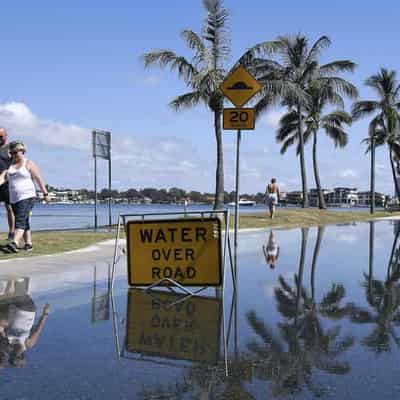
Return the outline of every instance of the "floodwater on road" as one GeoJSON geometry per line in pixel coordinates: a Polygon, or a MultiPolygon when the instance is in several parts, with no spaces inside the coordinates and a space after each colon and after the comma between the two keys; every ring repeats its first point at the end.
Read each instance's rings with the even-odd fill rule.
{"type": "Polygon", "coordinates": [[[400,397],[400,383],[397,370],[400,354],[400,225],[391,221],[378,222],[302,229],[246,232],[239,235],[237,291],[233,290],[229,266],[224,292],[209,288],[196,297],[186,298],[163,289],[148,293],[139,289],[128,289],[124,261],[120,263],[113,292],[107,281],[109,259],[97,264],[95,275],[92,264],[87,279],[61,273],[50,279],[30,277],[0,277],[0,399],[263,399],[267,398],[300,399],[323,398],[338,399],[394,399],[400,397]]]}

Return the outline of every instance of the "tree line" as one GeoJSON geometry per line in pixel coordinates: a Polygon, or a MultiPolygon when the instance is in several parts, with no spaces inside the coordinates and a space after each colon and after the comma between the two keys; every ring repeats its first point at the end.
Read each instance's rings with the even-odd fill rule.
{"type": "MultiPolygon", "coordinates": [[[[214,203],[214,194],[205,192],[193,191],[187,191],[183,189],[175,187],[167,189],[163,188],[159,189],[155,188],[145,188],[141,189],[129,188],[130,189],[120,191],[116,190],[111,190],[111,193],[106,187],[97,192],[99,201],[108,200],[110,196],[114,201],[125,200],[129,202],[142,202],[146,198],[155,203],[172,203],[176,202],[181,203],[186,199],[190,202],[199,203],[214,203]]],[[[79,189],[74,190],[81,199],[95,200],[95,191],[86,189],[79,189]]],[[[256,194],[241,194],[243,198],[261,203],[264,201],[265,195],[260,192],[256,194]]],[[[224,203],[227,203],[235,201],[235,191],[228,192],[224,191],[224,203]]],[[[62,189],[47,185],[48,192],[70,191],[72,189],[62,189]]]]}
{"type": "Polygon", "coordinates": [[[241,65],[251,72],[264,88],[255,98],[252,105],[258,118],[274,106],[279,106],[286,110],[279,123],[275,138],[282,154],[293,146],[298,157],[303,196],[302,207],[309,207],[308,188],[308,179],[305,160],[305,144],[312,142],[313,177],[318,191],[319,208],[326,209],[318,161],[318,138],[323,132],[331,139],[335,147],[342,148],[348,143],[349,127],[355,121],[365,117],[370,117],[369,129],[363,142],[366,146],[366,152],[371,152],[371,196],[375,191],[375,147],[386,145],[397,199],[400,193],[398,180],[400,153],[400,85],[395,71],[384,67],[365,80],[365,85],[374,91],[376,97],[366,100],[359,100],[358,88],[342,75],[356,71],[357,64],[348,58],[321,63],[321,54],[331,46],[331,39],[324,35],[313,42],[303,34],[281,36],[254,45],[243,54],[230,70],[226,67],[231,51],[229,12],[221,0],[203,0],[206,16],[201,34],[189,29],[182,30],[181,36],[193,54],[191,60],[170,50],[155,50],[142,55],[145,67],[156,65],[162,68],[168,67],[184,81],[189,90],[171,101],[170,105],[177,111],[203,104],[212,112],[216,142],[215,208],[223,207],[224,200],[223,148],[221,120],[224,104],[224,97],[220,90],[220,85],[233,69],[241,65]],[[345,111],[345,100],[353,102],[351,110],[345,111]]]}

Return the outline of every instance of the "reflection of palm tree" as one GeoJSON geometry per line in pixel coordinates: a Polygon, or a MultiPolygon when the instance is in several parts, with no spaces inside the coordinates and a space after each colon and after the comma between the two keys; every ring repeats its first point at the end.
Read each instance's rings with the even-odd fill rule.
{"type": "Polygon", "coordinates": [[[396,336],[395,327],[400,325],[400,250],[397,245],[400,232],[396,232],[390,256],[386,280],[384,281],[378,280],[373,278],[374,238],[374,224],[370,222],[369,265],[369,274],[364,274],[364,281],[362,284],[365,289],[365,293],[368,304],[372,310],[350,304],[350,317],[351,321],[361,324],[375,324],[375,327],[370,334],[362,340],[362,344],[375,353],[390,351],[392,339],[397,346],[400,346],[400,337],[396,336]]]}
{"type": "Polygon", "coordinates": [[[397,246],[399,233],[396,233],[389,262],[387,277],[385,281],[373,279],[373,244],[374,234],[373,225],[370,225],[370,261],[369,274],[364,274],[364,281],[362,284],[365,289],[366,298],[371,310],[351,304],[349,305],[351,322],[363,324],[374,324],[375,326],[371,333],[362,340],[362,344],[372,351],[378,353],[390,351],[392,342],[394,342],[400,348],[400,337],[396,335],[395,327],[400,325],[400,250],[397,246]]]}
{"type": "Polygon", "coordinates": [[[312,382],[312,373],[314,368],[334,374],[346,374],[350,368],[347,362],[337,361],[337,357],[353,345],[354,341],[352,337],[339,338],[340,328],[324,329],[318,315],[337,319],[344,316],[348,310],[340,304],[345,295],[345,290],[343,286],[334,284],[319,304],[315,300],[315,286],[314,282],[316,266],[324,228],[319,228],[313,258],[312,285],[312,295],[303,287],[302,282],[308,233],[307,229],[302,229],[302,240],[298,274],[295,275],[295,286],[291,286],[282,276],[278,277],[280,286],[274,290],[279,313],[285,317],[285,322],[279,324],[279,336],[274,335],[269,327],[252,311],[247,314],[248,322],[261,341],[253,340],[247,344],[249,351],[256,356],[257,364],[257,372],[260,378],[271,380],[273,384],[273,390],[275,394],[293,393],[300,392],[305,385],[315,396],[322,393],[323,389],[312,382]]]}

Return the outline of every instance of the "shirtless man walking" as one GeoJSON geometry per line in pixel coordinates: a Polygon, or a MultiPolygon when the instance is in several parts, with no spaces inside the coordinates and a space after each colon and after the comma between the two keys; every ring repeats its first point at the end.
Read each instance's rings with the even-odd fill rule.
{"type": "Polygon", "coordinates": [[[272,178],[270,183],[267,185],[266,192],[266,202],[268,206],[270,214],[270,218],[272,219],[274,217],[275,213],[276,206],[278,203],[280,195],[279,187],[277,183],[275,178],[272,178]]]}
{"type": "MultiPolygon", "coordinates": [[[[9,230],[8,237],[9,241],[13,239],[15,227],[15,219],[10,202],[9,195],[8,183],[0,186],[0,202],[4,202],[7,214],[9,230]]],[[[9,148],[8,137],[6,129],[0,126],[0,173],[9,168],[11,164],[12,159],[9,153],[9,148]]]]}

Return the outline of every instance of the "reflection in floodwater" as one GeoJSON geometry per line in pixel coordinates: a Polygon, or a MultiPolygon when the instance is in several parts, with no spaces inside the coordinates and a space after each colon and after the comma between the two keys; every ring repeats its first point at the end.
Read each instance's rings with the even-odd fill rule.
{"type": "Polygon", "coordinates": [[[269,264],[270,268],[273,269],[275,268],[277,262],[279,257],[280,249],[273,231],[271,230],[269,234],[269,236],[267,244],[262,247],[265,259],[267,264],[269,264]]]}
{"type": "Polygon", "coordinates": [[[247,348],[254,355],[256,374],[259,379],[270,381],[274,395],[294,394],[302,391],[304,386],[314,395],[319,396],[324,393],[324,388],[312,381],[313,369],[321,370],[333,374],[341,375],[350,372],[350,364],[337,358],[354,344],[354,338],[350,336],[340,337],[340,325],[332,328],[324,328],[320,316],[337,320],[346,316],[347,307],[341,304],[345,296],[345,290],[343,285],[333,283],[331,288],[322,298],[320,302],[315,301],[315,277],[317,262],[323,234],[323,228],[319,227],[312,262],[311,285],[311,295],[302,284],[304,272],[308,234],[308,228],[302,229],[302,237],[298,272],[294,278],[295,286],[291,286],[283,276],[279,276],[279,286],[275,288],[275,297],[280,315],[284,318],[283,322],[278,323],[278,334],[259,317],[255,311],[248,311],[247,316],[248,323],[257,337],[248,342],[247,348]]]}
{"type": "Polygon", "coordinates": [[[25,352],[36,345],[40,335],[45,325],[50,309],[50,305],[46,304],[36,325],[34,325],[37,311],[34,302],[28,293],[29,289],[29,278],[11,278],[0,279],[0,367],[4,368],[9,366],[22,367],[25,365],[25,352]]]}
{"type": "Polygon", "coordinates": [[[317,397],[335,399],[397,399],[400,388],[397,377],[400,329],[400,233],[397,224],[393,235],[393,225],[384,221],[347,227],[333,226],[285,231],[274,231],[275,241],[281,249],[275,270],[266,267],[262,247],[269,240],[270,232],[254,232],[243,234],[238,260],[238,291],[233,290],[229,274],[225,278],[226,286],[222,292],[209,288],[199,296],[187,297],[171,292],[172,286],[148,293],[137,289],[127,291],[125,276],[117,275],[113,294],[107,276],[107,264],[103,270],[99,265],[92,285],[92,269],[86,268],[84,283],[81,273],[46,274],[42,271],[30,279],[0,279],[0,368],[2,365],[1,399],[51,400],[61,396],[66,399],[203,399],[311,399],[317,397]],[[41,311],[46,301],[58,310],[48,322],[41,311]],[[27,367],[20,369],[10,367],[23,364],[24,353],[27,367]],[[24,323],[18,322],[17,314],[25,316],[24,323]],[[110,332],[117,326],[115,338],[110,332]],[[15,346],[23,353],[19,358],[15,346]],[[40,334],[39,344],[34,346],[40,334]]]}
{"type": "Polygon", "coordinates": [[[370,324],[375,326],[370,333],[362,339],[361,343],[368,349],[376,353],[387,352],[391,350],[393,344],[400,348],[400,338],[396,333],[394,328],[400,326],[400,255],[399,240],[400,232],[396,223],[395,226],[395,235],[387,269],[386,280],[379,280],[374,278],[373,264],[374,234],[374,223],[370,222],[370,249],[369,274],[364,274],[364,280],[362,284],[365,289],[365,295],[369,308],[358,306],[354,304],[349,304],[351,321],[358,324],[370,324]]]}

